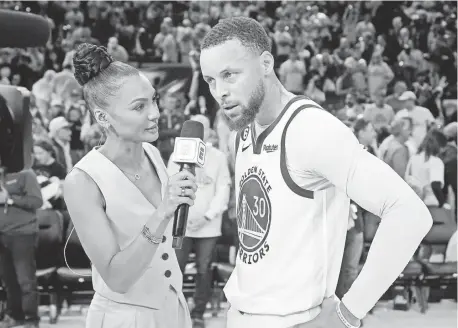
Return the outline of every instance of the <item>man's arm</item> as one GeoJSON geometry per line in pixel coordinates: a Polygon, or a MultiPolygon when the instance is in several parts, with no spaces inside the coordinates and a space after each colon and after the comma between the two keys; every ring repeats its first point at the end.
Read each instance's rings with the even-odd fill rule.
{"type": "Polygon", "coordinates": [[[24,179],[23,194],[19,195],[15,194],[10,195],[10,196],[14,203],[14,205],[20,208],[28,210],[37,210],[43,205],[43,201],[40,187],[38,183],[37,178],[35,174],[32,170],[25,170],[20,173],[22,175],[22,179],[24,179]]]}
{"type": "MultiPolygon", "coordinates": [[[[432,226],[432,218],[427,208],[410,187],[386,164],[363,149],[350,129],[326,111],[317,109],[306,109],[298,115],[289,127],[288,136],[300,136],[302,140],[311,140],[315,142],[305,143],[297,142],[288,144],[287,155],[296,163],[303,165],[304,170],[312,171],[329,181],[362,207],[381,218],[381,223],[373,241],[363,269],[342,301],[346,308],[357,318],[363,318],[396,279],[408,263],[420,243],[432,226]]],[[[347,216],[343,214],[342,219],[346,220],[347,216]]]]}

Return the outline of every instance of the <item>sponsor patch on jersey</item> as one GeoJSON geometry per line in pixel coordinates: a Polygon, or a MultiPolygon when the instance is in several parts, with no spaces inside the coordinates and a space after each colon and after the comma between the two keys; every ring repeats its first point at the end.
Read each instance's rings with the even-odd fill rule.
{"type": "Polygon", "coordinates": [[[264,171],[256,166],[252,166],[242,176],[239,183],[240,192],[239,193],[237,207],[237,216],[238,232],[240,245],[239,256],[242,261],[247,264],[255,264],[268,254],[269,248],[267,241],[271,222],[272,210],[269,193],[272,189],[268,181],[264,171]]]}
{"type": "Polygon", "coordinates": [[[274,144],[270,145],[263,145],[263,150],[268,153],[274,152],[274,151],[278,150],[278,145],[274,144]]]}

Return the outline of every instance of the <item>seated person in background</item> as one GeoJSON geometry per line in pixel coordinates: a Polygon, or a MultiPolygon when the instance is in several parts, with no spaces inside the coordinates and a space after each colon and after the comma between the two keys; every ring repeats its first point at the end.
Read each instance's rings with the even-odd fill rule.
{"type": "Polygon", "coordinates": [[[395,118],[409,117],[412,119],[413,123],[412,137],[407,143],[412,154],[414,154],[425,137],[427,133],[428,127],[436,121],[429,109],[416,105],[417,98],[415,94],[411,91],[405,91],[399,98],[399,100],[404,102],[404,109],[397,112],[395,118]]]}
{"type": "Polygon", "coordinates": [[[378,135],[382,134],[384,130],[388,130],[389,127],[394,118],[395,114],[391,106],[385,103],[386,89],[379,89],[374,92],[373,99],[374,103],[366,105],[364,111],[363,115],[366,120],[372,123],[378,135]]]}
{"type": "Polygon", "coordinates": [[[38,311],[39,298],[37,288],[35,255],[38,233],[38,225],[36,211],[42,206],[43,202],[36,176],[33,171],[28,169],[16,171],[6,167],[6,174],[0,178],[0,267],[2,283],[6,292],[7,300],[6,312],[3,319],[0,323],[0,327],[13,327],[23,324],[27,328],[38,328],[38,323],[40,319],[38,311]]]}
{"type": "Polygon", "coordinates": [[[419,146],[417,154],[411,157],[407,166],[405,178],[406,182],[413,188],[428,207],[440,207],[444,206],[446,200],[442,189],[444,185],[444,162],[438,157],[441,151],[446,145],[446,138],[444,134],[438,130],[434,129],[429,131],[423,141],[419,146]]]}
{"type": "Polygon", "coordinates": [[[379,151],[379,158],[389,165],[394,171],[404,178],[406,172],[406,168],[410,157],[409,149],[405,144],[411,135],[413,126],[412,121],[408,116],[403,118],[394,120],[391,125],[391,135],[384,140],[380,146],[379,151]]]}
{"type": "Polygon", "coordinates": [[[447,196],[451,196],[449,192],[449,185],[453,192],[454,200],[449,203],[456,204],[457,196],[457,135],[458,123],[454,122],[448,124],[443,131],[446,136],[448,141],[447,144],[441,152],[440,157],[444,163],[445,170],[444,183],[444,192],[447,196]]]}
{"type": "Polygon", "coordinates": [[[62,182],[65,178],[66,174],[65,168],[54,159],[54,148],[47,140],[41,140],[36,142],[33,147],[34,161],[32,168],[37,176],[37,179],[40,185],[44,202],[42,209],[51,208],[59,209],[63,206],[62,195],[62,182]]]}

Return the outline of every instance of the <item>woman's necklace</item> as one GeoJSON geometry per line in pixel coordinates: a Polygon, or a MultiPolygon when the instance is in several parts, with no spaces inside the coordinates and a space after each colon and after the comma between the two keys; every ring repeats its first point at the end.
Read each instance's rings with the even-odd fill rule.
{"type": "MultiPolygon", "coordinates": [[[[134,178],[135,180],[136,181],[141,179],[141,175],[138,173],[131,173],[126,171],[118,167],[123,173],[124,173],[134,178]]],[[[143,168],[138,169],[141,171],[142,169],[143,168]]]]}
{"type": "Polygon", "coordinates": [[[135,180],[140,180],[141,177],[140,174],[136,173],[138,174],[135,174],[129,173],[123,170],[120,170],[127,174],[133,177],[134,177],[135,180]]]}

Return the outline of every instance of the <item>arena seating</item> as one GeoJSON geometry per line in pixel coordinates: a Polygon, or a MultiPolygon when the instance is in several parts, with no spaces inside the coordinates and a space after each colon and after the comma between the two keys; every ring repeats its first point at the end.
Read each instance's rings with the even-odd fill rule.
{"type": "MultiPolygon", "coordinates": [[[[52,210],[41,210],[37,212],[39,224],[39,234],[37,254],[37,273],[41,305],[49,305],[49,318],[51,323],[56,323],[60,314],[64,300],[70,305],[75,304],[88,304],[94,292],[92,287],[91,264],[83,249],[75,230],[70,234],[73,228],[73,224],[65,221],[65,217],[60,212],[52,210]],[[67,238],[66,257],[71,270],[67,267],[63,258],[63,250],[67,238]]],[[[456,299],[457,275],[457,262],[432,263],[427,259],[420,259],[417,252],[390,289],[383,298],[392,298],[398,295],[404,295],[407,300],[407,304],[395,304],[395,308],[407,310],[414,299],[418,302],[423,313],[427,311],[427,303],[437,299],[436,294],[441,298],[456,299]]],[[[229,250],[230,246],[225,239],[221,237],[216,248],[212,268],[212,280],[213,292],[210,304],[210,311],[215,317],[221,308],[221,304],[224,300],[223,288],[232,272],[234,267],[229,261],[229,250]]],[[[421,246],[431,246],[437,250],[445,249],[451,236],[457,229],[456,222],[451,212],[443,209],[431,209],[435,224],[423,241],[421,246]]],[[[183,277],[183,291],[187,299],[191,298],[195,289],[195,280],[196,270],[194,261],[195,253],[191,255],[183,277]]],[[[366,253],[375,235],[380,219],[369,212],[364,214],[364,232],[366,253]]],[[[6,298],[4,290],[0,287],[0,310],[3,315],[6,298]]],[[[364,262],[366,254],[363,254],[361,266],[364,262]]]]}
{"type": "MultiPolygon", "coordinates": [[[[391,297],[395,299],[394,308],[401,310],[408,310],[414,298],[418,302],[421,312],[425,313],[427,309],[427,305],[431,300],[429,296],[431,290],[440,291],[440,298],[456,298],[457,270],[457,262],[430,263],[429,259],[420,259],[418,249],[416,253],[392,286],[391,297]],[[407,303],[403,302],[398,302],[398,295],[403,295],[407,303]]],[[[432,246],[444,251],[452,235],[457,229],[456,222],[451,211],[441,208],[429,208],[434,221],[433,227],[422,242],[421,247],[432,246]]],[[[364,218],[364,230],[365,246],[366,250],[369,248],[380,222],[380,218],[366,211],[364,218]]]]}
{"type": "MultiPolygon", "coordinates": [[[[445,262],[445,259],[439,262],[432,262],[428,259],[418,258],[419,263],[421,263],[424,276],[419,287],[418,293],[420,293],[419,302],[421,311],[425,313],[428,307],[428,302],[433,302],[445,298],[456,299],[457,279],[457,262],[445,262]]],[[[457,230],[456,222],[451,211],[439,208],[431,208],[430,210],[434,220],[434,224],[427,236],[423,239],[422,245],[431,249],[436,253],[443,254],[453,233],[457,230]]]]}
{"type": "Polygon", "coordinates": [[[39,226],[38,243],[37,251],[36,255],[38,292],[40,296],[40,304],[49,304],[49,318],[51,323],[56,323],[58,315],[57,311],[58,297],[57,270],[61,261],[61,247],[63,238],[62,234],[63,228],[63,218],[60,212],[52,210],[38,210],[37,217],[39,226]]]}
{"type": "MultiPolygon", "coordinates": [[[[94,293],[92,285],[91,264],[81,245],[80,241],[75,230],[73,230],[73,224],[70,222],[66,231],[64,242],[68,241],[65,251],[67,262],[70,268],[68,268],[64,260],[62,261],[60,266],[57,270],[58,300],[58,312],[60,313],[64,299],[70,307],[73,304],[89,304],[93,294],[94,293]]],[[[62,256],[63,254],[63,245],[62,247],[62,256]]]]}

